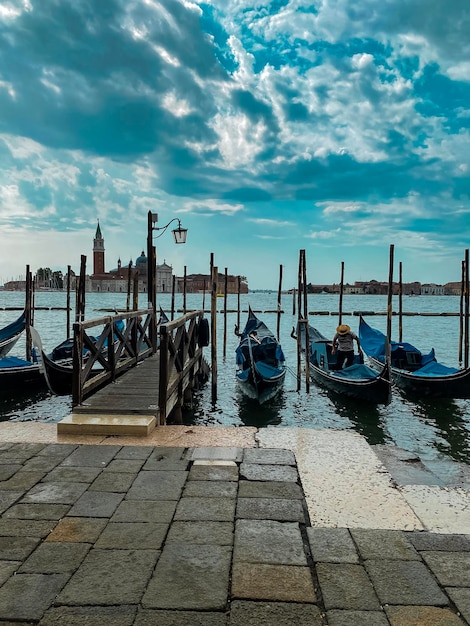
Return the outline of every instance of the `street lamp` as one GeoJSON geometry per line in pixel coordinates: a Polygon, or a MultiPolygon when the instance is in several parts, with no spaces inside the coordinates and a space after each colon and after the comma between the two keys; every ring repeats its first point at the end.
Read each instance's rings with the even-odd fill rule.
{"type": "Polygon", "coordinates": [[[178,227],[172,230],[175,244],[182,244],[186,243],[187,229],[181,227],[180,218],[174,218],[168,222],[164,227],[156,227],[155,224],[158,223],[158,214],[150,211],[148,213],[147,255],[147,278],[148,300],[148,308],[153,309],[154,322],[151,326],[151,332],[150,336],[154,353],[156,350],[156,249],[153,243],[153,231],[161,231],[154,238],[161,237],[173,222],[178,222],[178,227]]]}

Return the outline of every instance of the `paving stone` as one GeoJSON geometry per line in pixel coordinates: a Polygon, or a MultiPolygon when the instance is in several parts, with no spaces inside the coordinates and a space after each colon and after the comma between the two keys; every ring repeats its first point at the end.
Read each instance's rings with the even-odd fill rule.
{"type": "Polygon", "coordinates": [[[223,626],[227,626],[227,617],[225,613],[217,613],[213,612],[197,613],[193,611],[171,611],[144,609],[139,611],[133,626],[223,626]]]}
{"type": "Polygon", "coordinates": [[[308,567],[295,566],[240,563],[234,563],[232,571],[231,597],[241,599],[264,600],[291,602],[308,602],[315,603],[316,599],[311,572],[308,567]]]}
{"type": "Polygon", "coordinates": [[[459,611],[468,623],[470,623],[470,588],[460,588],[456,587],[454,588],[446,588],[446,592],[449,596],[459,611]]]}
{"type": "Polygon", "coordinates": [[[426,532],[410,532],[406,534],[412,544],[419,551],[444,551],[448,552],[455,551],[460,552],[470,552],[470,538],[468,535],[458,534],[445,534],[426,532]]]}
{"type": "Polygon", "coordinates": [[[226,546],[179,544],[167,544],[164,549],[159,559],[153,576],[142,599],[142,607],[147,608],[198,610],[222,610],[226,607],[228,590],[232,549],[226,546]]]}
{"type": "Polygon", "coordinates": [[[161,500],[154,501],[150,500],[123,500],[119,505],[111,519],[112,522],[128,522],[132,521],[139,522],[153,522],[166,523],[172,521],[176,508],[177,502],[161,500]]]}
{"type": "Polygon", "coordinates": [[[91,546],[90,544],[78,543],[61,543],[45,542],[39,545],[19,569],[19,573],[40,573],[44,574],[63,573],[73,573],[78,567],[85,557],[91,546]]]}
{"type": "Polygon", "coordinates": [[[327,610],[334,609],[339,609],[365,611],[379,611],[381,607],[376,594],[364,568],[360,565],[352,564],[320,563],[316,565],[316,569],[324,604],[327,610]]]}
{"type": "Polygon", "coordinates": [[[295,456],[293,452],[287,449],[267,448],[248,448],[244,450],[243,462],[247,463],[276,465],[288,465],[295,466],[296,464],[295,456]]]}
{"type": "Polygon", "coordinates": [[[0,491],[0,515],[5,511],[13,504],[19,499],[23,496],[24,491],[0,491]]]}
{"type": "Polygon", "coordinates": [[[237,462],[242,462],[244,451],[242,448],[232,447],[200,447],[198,448],[191,448],[187,453],[186,458],[189,460],[221,460],[237,462]]]}
{"type": "Polygon", "coordinates": [[[185,448],[158,447],[154,449],[147,459],[143,467],[144,470],[157,471],[187,471],[190,462],[184,458],[185,448]]]}
{"type": "Polygon", "coordinates": [[[39,456],[35,456],[25,462],[24,467],[24,471],[40,471],[49,472],[54,468],[61,462],[61,458],[53,457],[39,456]]]}
{"type": "Polygon", "coordinates": [[[455,552],[429,552],[423,551],[421,555],[426,564],[434,574],[442,586],[451,586],[470,587],[470,552],[459,553],[455,552]]]}
{"type": "Polygon", "coordinates": [[[141,460],[146,460],[155,449],[154,446],[123,446],[119,452],[115,455],[115,459],[141,460]]]}
{"type": "Polygon", "coordinates": [[[241,480],[239,483],[239,497],[248,498],[274,498],[281,499],[283,498],[292,500],[294,499],[303,500],[304,496],[302,489],[299,485],[294,482],[273,482],[265,481],[241,480]]]}
{"type": "Polygon", "coordinates": [[[12,477],[7,480],[0,482],[0,491],[26,491],[30,489],[45,476],[45,472],[39,471],[32,471],[30,472],[22,470],[15,473],[12,477]]]}
{"type": "Polygon", "coordinates": [[[302,502],[298,500],[294,500],[267,498],[239,498],[237,502],[236,515],[237,518],[253,519],[266,519],[282,521],[294,521],[305,524],[306,520],[302,502]]]}
{"type": "Polygon", "coordinates": [[[36,455],[41,453],[45,446],[45,444],[37,443],[16,443],[7,450],[2,452],[1,457],[2,458],[6,459],[15,457],[23,462],[36,455]]]}
{"type": "Polygon", "coordinates": [[[355,564],[359,563],[359,557],[354,543],[348,529],[344,528],[317,528],[307,527],[307,532],[312,556],[315,562],[344,563],[348,563],[355,564]]]}
{"type": "Polygon", "coordinates": [[[136,478],[132,486],[128,491],[126,499],[137,500],[173,500],[178,499],[181,495],[184,484],[188,475],[188,471],[141,471],[136,478]]]}
{"type": "Polygon", "coordinates": [[[66,517],[61,519],[46,539],[47,542],[79,542],[93,544],[98,538],[108,522],[108,519],[98,518],[66,517]]]}
{"type": "Polygon", "coordinates": [[[121,472],[103,471],[89,487],[89,491],[96,491],[120,493],[126,493],[136,478],[137,474],[125,473],[121,472]]]}
{"type": "Polygon", "coordinates": [[[140,471],[144,463],[144,459],[113,459],[103,470],[103,474],[109,471],[136,474],[140,471]]]}
{"type": "Polygon", "coordinates": [[[229,626],[293,626],[322,626],[323,623],[320,611],[316,605],[308,604],[288,603],[266,602],[253,602],[236,600],[231,605],[229,626]]]}
{"type": "Polygon", "coordinates": [[[31,537],[0,536],[0,561],[21,561],[27,558],[40,542],[40,539],[31,537]]]}
{"type": "Polygon", "coordinates": [[[82,483],[58,483],[48,482],[46,483],[40,483],[31,488],[21,501],[23,503],[42,503],[65,504],[72,504],[76,502],[88,487],[82,483]]]}
{"type": "Polygon", "coordinates": [[[190,521],[186,522],[180,521],[174,521],[171,525],[166,540],[166,544],[172,543],[201,544],[224,545],[233,546],[234,536],[234,523],[230,522],[196,521],[190,521]]]}
{"type": "Polygon", "coordinates": [[[66,458],[62,462],[62,466],[94,467],[103,468],[109,464],[114,457],[120,450],[120,446],[85,445],[79,447],[75,450],[66,458]]]}
{"type": "Polygon", "coordinates": [[[405,561],[372,559],[365,562],[365,566],[380,600],[383,604],[404,605],[418,605],[443,606],[447,604],[447,598],[441,590],[432,575],[423,563],[415,561],[405,561]]]}
{"type": "Polygon", "coordinates": [[[66,582],[69,576],[62,574],[51,574],[47,575],[37,574],[18,574],[9,578],[7,582],[0,588],[0,619],[13,621],[24,620],[39,620],[66,582]]]}
{"type": "Polygon", "coordinates": [[[37,456],[43,456],[60,458],[64,459],[67,457],[78,447],[77,444],[68,444],[54,443],[45,445],[42,449],[37,452],[37,456]]]}
{"type": "Polygon", "coordinates": [[[69,515],[73,517],[83,516],[86,517],[111,517],[124,496],[124,494],[105,492],[100,492],[96,491],[92,492],[86,491],[69,511],[69,515]]]}
{"type": "Polygon", "coordinates": [[[272,520],[237,520],[235,529],[234,558],[236,562],[294,565],[306,565],[306,557],[299,527],[297,523],[270,521],[272,520]]]}
{"type": "Polygon", "coordinates": [[[389,622],[383,611],[356,611],[336,610],[327,611],[328,626],[389,626],[389,622]]]}
{"type": "Polygon", "coordinates": [[[8,579],[21,565],[22,561],[8,561],[0,561],[0,588],[8,579]]]}
{"type": "Polygon", "coordinates": [[[464,622],[454,613],[450,609],[446,608],[411,606],[386,606],[385,610],[391,626],[464,626],[464,622]]]}
{"type": "Polygon", "coordinates": [[[217,498],[221,497],[236,498],[237,494],[238,482],[217,481],[198,481],[192,480],[186,482],[183,493],[183,497],[196,497],[217,498]]]}
{"type": "Polygon", "coordinates": [[[188,480],[193,481],[193,480],[200,481],[238,481],[239,475],[238,466],[234,465],[229,466],[223,465],[203,465],[193,464],[190,470],[188,480]]]}
{"type": "Polygon", "coordinates": [[[81,482],[91,484],[103,470],[101,468],[91,467],[67,467],[59,466],[50,472],[43,478],[42,482],[66,482],[79,483],[81,482]]]}
{"type": "Polygon", "coordinates": [[[56,605],[106,605],[137,604],[140,600],[156,563],[159,553],[154,550],[113,550],[91,549],[81,565],[56,599],[56,605]]]}
{"type": "Polygon", "coordinates": [[[120,605],[115,607],[99,607],[95,606],[73,607],[52,607],[45,613],[38,626],[133,626],[137,608],[134,606],[128,606],[120,605]]]}
{"type": "Polygon", "coordinates": [[[293,467],[284,465],[255,464],[243,462],[240,466],[240,478],[257,481],[283,481],[296,483],[298,480],[298,476],[297,469],[293,467]]]}
{"type": "Polygon", "coordinates": [[[136,522],[121,522],[115,523],[109,522],[94,545],[98,548],[133,549],[147,549],[158,550],[161,548],[169,527],[169,523],[165,524],[136,522]]]}
{"type": "Polygon", "coordinates": [[[204,498],[182,497],[177,505],[174,519],[181,521],[233,521],[235,516],[236,499],[232,498],[204,498]]]}
{"type": "Polygon", "coordinates": [[[7,519],[9,518],[2,517],[0,520],[0,536],[5,537],[32,537],[43,538],[47,536],[54,524],[49,520],[26,520],[14,518],[7,519]]]}
{"type": "Polygon", "coordinates": [[[356,544],[360,554],[364,560],[381,558],[386,559],[415,560],[420,560],[420,556],[415,549],[407,539],[407,534],[402,531],[396,530],[351,529],[351,534],[356,544]]]}
{"type": "Polygon", "coordinates": [[[14,505],[4,513],[4,518],[34,519],[37,520],[58,520],[64,516],[70,508],[70,505],[66,504],[41,504],[18,504],[14,505]]]}
{"type": "Polygon", "coordinates": [[[12,477],[17,471],[21,470],[23,466],[20,464],[4,464],[6,465],[1,464],[0,467],[0,481],[5,481],[12,477]]]}

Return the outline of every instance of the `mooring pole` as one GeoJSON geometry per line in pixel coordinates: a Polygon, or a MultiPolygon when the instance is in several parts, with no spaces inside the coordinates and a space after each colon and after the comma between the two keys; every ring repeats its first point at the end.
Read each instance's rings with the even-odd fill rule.
{"type": "Polygon", "coordinates": [[[282,287],[283,267],[281,263],[279,271],[278,296],[277,299],[277,338],[280,342],[280,326],[282,310],[281,300],[282,296],[282,287]]]}
{"type": "Polygon", "coordinates": [[[226,352],[227,330],[227,300],[228,278],[228,269],[226,266],[224,276],[224,320],[223,343],[223,354],[224,360],[226,357],[226,352]]]}
{"type": "Polygon", "coordinates": [[[211,383],[212,403],[215,403],[217,399],[217,326],[216,322],[217,312],[218,269],[214,264],[214,256],[211,252],[211,283],[212,281],[211,290],[211,370],[212,374],[211,379],[211,383]]]}

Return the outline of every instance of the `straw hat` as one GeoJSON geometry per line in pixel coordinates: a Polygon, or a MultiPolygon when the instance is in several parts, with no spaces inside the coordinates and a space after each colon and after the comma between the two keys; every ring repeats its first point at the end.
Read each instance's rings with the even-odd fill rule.
{"type": "Polygon", "coordinates": [[[346,325],[347,324],[342,324],[337,327],[336,332],[340,335],[344,335],[350,332],[350,326],[346,325]]]}

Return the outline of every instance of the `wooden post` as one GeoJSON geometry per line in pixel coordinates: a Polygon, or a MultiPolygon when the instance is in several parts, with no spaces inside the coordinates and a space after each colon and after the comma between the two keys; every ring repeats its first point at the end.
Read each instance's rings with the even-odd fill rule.
{"type": "Polygon", "coordinates": [[[225,360],[226,354],[227,330],[227,300],[228,278],[228,270],[229,269],[225,268],[224,277],[224,319],[223,342],[223,356],[225,360]]]}
{"type": "Polygon", "coordinates": [[[402,279],[402,263],[400,260],[399,267],[399,293],[398,291],[399,299],[399,333],[398,338],[399,342],[402,342],[402,319],[403,315],[402,304],[402,284],[403,286],[402,279]]]}
{"type": "Polygon", "coordinates": [[[458,355],[459,362],[459,366],[461,366],[463,359],[463,344],[464,322],[464,305],[465,283],[465,259],[461,263],[461,287],[460,291],[459,324],[459,357],[458,355]]]}
{"type": "Polygon", "coordinates": [[[30,270],[30,266],[26,264],[25,299],[25,317],[26,327],[25,325],[26,333],[26,360],[31,362],[32,358],[32,344],[30,326],[31,326],[32,314],[31,299],[32,301],[32,276],[30,270]]]}
{"type": "Polygon", "coordinates": [[[278,296],[277,299],[277,338],[280,342],[280,326],[282,310],[281,300],[282,296],[282,287],[283,267],[281,263],[279,271],[278,296]]]}
{"type": "MultiPolygon", "coordinates": [[[[301,295],[302,291],[301,284],[302,286],[301,268],[302,250],[299,253],[298,281],[298,288],[297,292],[298,296],[298,304],[297,311],[298,309],[297,340],[297,391],[300,391],[301,387],[301,329],[300,325],[301,319],[301,308],[299,299],[301,295]]],[[[295,311],[295,304],[294,309],[295,311]]]]}
{"type": "Polygon", "coordinates": [[[296,289],[294,286],[293,293],[293,306],[292,315],[295,316],[296,312],[296,289]]]}
{"type": "Polygon", "coordinates": [[[133,310],[138,310],[139,306],[138,304],[139,294],[139,276],[137,270],[134,274],[133,283],[133,310]]]}
{"type": "Polygon", "coordinates": [[[237,277],[237,326],[239,329],[240,325],[240,312],[241,306],[240,302],[241,288],[241,277],[239,274],[237,277]]]}
{"type": "Polygon", "coordinates": [[[390,367],[390,360],[391,356],[390,349],[391,334],[392,316],[392,308],[393,286],[393,275],[394,253],[394,245],[390,244],[389,267],[388,292],[387,317],[387,326],[386,341],[385,352],[386,362],[390,367]]]}
{"type": "Polygon", "coordinates": [[[159,390],[159,416],[158,425],[166,425],[167,396],[168,380],[169,376],[168,367],[168,354],[169,344],[168,331],[166,325],[164,324],[160,326],[160,367],[159,390]]]}
{"type": "Polygon", "coordinates": [[[184,269],[183,288],[183,315],[185,315],[187,311],[186,300],[187,280],[187,267],[185,264],[184,269]]]}
{"type": "Polygon", "coordinates": [[[302,270],[303,296],[303,305],[304,303],[303,313],[305,329],[305,378],[306,392],[309,393],[310,385],[310,362],[309,358],[310,354],[310,340],[309,336],[308,313],[307,286],[306,263],[305,249],[302,252],[302,261],[303,265],[302,270]]]}
{"type": "Polygon", "coordinates": [[[130,309],[131,286],[131,273],[132,263],[130,262],[128,267],[127,288],[126,310],[128,312],[130,309]]]}
{"type": "Polygon", "coordinates": [[[218,279],[218,268],[214,264],[214,260],[213,253],[211,253],[211,278],[212,282],[211,291],[211,368],[212,374],[211,379],[212,387],[211,385],[212,401],[214,404],[217,399],[217,326],[216,322],[217,312],[217,301],[218,279]]]}
{"type": "Polygon", "coordinates": [[[469,361],[469,303],[470,299],[469,280],[469,249],[465,249],[465,304],[464,333],[465,340],[464,349],[464,367],[468,369],[469,361]]]}
{"type": "Polygon", "coordinates": [[[340,285],[339,304],[339,314],[338,325],[342,325],[342,318],[343,300],[344,278],[344,263],[342,260],[341,265],[340,285]]]}
{"type": "Polygon", "coordinates": [[[177,276],[173,275],[172,289],[171,308],[170,320],[173,321],[175,312],[175,302],[176,282],[176,277],[177,276]]]}
{"type": "Polygon", "coordinates": [[[66,310],[66,338],[70,338],[70,302],[71,294],[70,296],[71,282],[71,267],[72,266],[68,265],[67,270],[67,275],[66,310]]]}

